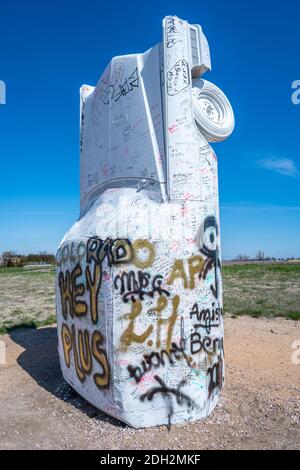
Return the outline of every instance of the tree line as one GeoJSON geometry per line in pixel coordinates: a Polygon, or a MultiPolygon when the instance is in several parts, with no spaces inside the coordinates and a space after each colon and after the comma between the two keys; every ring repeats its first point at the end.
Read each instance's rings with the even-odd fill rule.
{"type": "Polygon", "coordinates": [[[28,255],[20,254],[14,251],[4,251],[0,257],[0,266],[9,267],[21,267],[25,265],[32,264],[55,264],[55,258],[54,254],[44,251],[37,253],[29,253],[28,255]]]}

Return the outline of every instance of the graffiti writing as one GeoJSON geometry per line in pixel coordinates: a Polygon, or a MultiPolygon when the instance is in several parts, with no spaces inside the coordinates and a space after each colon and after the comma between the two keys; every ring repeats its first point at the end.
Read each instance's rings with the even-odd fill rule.
{"type": "Polygon", "coordinates": [[[182,60],[177,61],[173,67],[168,70],[167,75],[167,91],[168,95],[172,96],[176,95],[185,89],[190,85],[190,74],[188,64],[185,59],[180,59],[182,60]]]}
{"type": "Polygon", "coordinates": [[[104,105],[108,105],[112,102],[116,102],[123,96],[125,96],[139,86],[139,76],[137,66],[134,70],[123,82],[118,84],[119,85],[111,84],[109,85],[102,97],[102,101],[104,105]]]}
{"type": "Polygon", "coordinates": [[[202,350],[203,351],[208,354],[211,354],[223,349],[223,339],[221,338],[213,338],[209,336],[206,336],[202,338],[200,334],[197,332],[193,332],[190,337],[191,351],[191,355],[199,354],[202,350]]]}
{"type": "Polygon", "coordinates": [[[173,264],[171,271],[166,281],[167,285],[172,285],[176,279],[181,279],[182,282],[185,289],[195,289],[195,276],[198,275],[198,279],[200,278],[205,266],[205,262],[203,257],[199,255],[195,255],[188,258],[187,262],[188,266],[188,271],[185,267],[184,260],[180,259],[176,260],[173,264]]]}
{"type": "Polygon", "coordinates": [[[102,346],[104,341],[102,334],[96,329],[91,335],[88,330],[83,330],[79,329],[76,336],[75,326],[73,324],[70,329],[67,324],[63,323],[61,330],[61,337],[63,348],[64,358],[66,366],[70,369],[71,361],[71,352],[73,352],[73,358],[75,369],[77,376],[81,382],[85,381],[87,375],[90,375],[93,369],[93,358],[100,366],[103,372],[95,372],[93,375],[94,382],[97,387],[101,389],[107,386],[109,382],[109,366],[106,353],[102,346]]]}
{"type": "Polygon", "coordinates": [[[213,301],[212,305],[212,309],[208,308],[200,309],[198,303],[194,304],[190,312],[190,317],[191,319],[195,316],[199,323],[195,324],[193,328],[204,328],[208,334],[210,333],[212,327],[218,327],[220,324],[220,316],[223,315],[223,309],[220,307],[214,307],[215,305],[213,301]]]}
{"type": "Polygon", "coordinates": [[[169,398],[169,427],[171,423],[171,417],[174,412],[174,407],[172,398],[176,397],[176,403],[180,406],[186,404],[188,408],[192,409],[194,407],[194,403],[192,399],[181,390],[184,385],[187,385],[185,380],[180,381],[176,388],[172,387],[168,387],[164,382],[159,376],[155,375],[154,378],[160,386],[150,388],[146,393],[141,395],[140,398],[141,401],[147,400],[151,402],[155,395],[161,394],[164,398],[165,397],[169,398]]]}
{"type": "Polygon", "coordinates": [[[146,374],[153,369],[156,369],[160,367],[164,367],[167,363],[168,364],[174,365],[176,361],[180,360],[184,358],[188,366],[190,367],[191,358],[187,356],[182,346],[178,346],[175,342],[171,342],[171,347],[168,351],[164,349],[159,352],[153,351],[151,353],[143,355],[143,359],[140,366],[135,366],[129,365],[127,369],[131,377],[135,379],[136,383],[139,383],[146,374]]]}
{"type": "Polygon", "coordinates": [[[208,387],[208,391],[209,397],[211,396],[212,392],[216,389],[221,389],[223,384],[223,359],[219,354],[218,359],[218,361],[212,366],[207,369],[207,374],[209,378],[208,387]]]}
{"type": "Polygon", "coordinates": [[[82,261],[85,257],[89,257],[94,260],[96,259],[98,263],[102,263],[105,257],[107,258],[110,265],[120,263],[125,263],[130,261],[133,253],[131,243],[128,239],[114,239],[108,238],[104,240],[97,237],[90,237],[87,242],[80,241],[79,243],[73,242],[62,245],[59,249],[56,256],[56,265],[59,267],[69,262],[73,263],[82,261]],[[95,253],[91,258],[91,253],[95,253]]]}
{"type": "Polygon", "coordinates": [[[146,295],[152,298],[156,292],[160,295],[164,294],[169,297],[170,293],[162,287],[163,280],[163,276],[159,275],[155,275],[151,281],[151,276],[148,272],[144,272],[140,270],[136,272],[132,270],[128,272],[123,271],[122,273],[117,275],[114,280],[114,285],[115,289],[119,290],[121,295],[124,302],[128,302],[130,300],[135,301],[136,297],[142,301],[146,295]],[[150,290],[145,290],[149,287],[150,285],[150,290]]]}
{"type": "Polygon", "coordinates": [[[167,19],[166,24],[166,42],[167,48],[171,48],[172,47],[177,43],[182,41],[180,34],[181,32],[179,26],[180,26],[182,22],[178,19],[173,17],[171,17],[167,19]]]}
{"type": "Polygon", "coordinates": [[[106,256],[110,263],[117,264],[127,262],[132,256],[131,243],[127,240],[123,240],[119,239],[115,240],[108,239],[104,241],[97,238],[90,238],[87,242],[85,251],[86,253],[86,266],[84,274],[80,264],[78,262],[72,270],[60,271],[58,275],[58,283],[60,290],[60,294],[63,318],[67,319],[68,314],[73,318],[74,316],[78,317],[85,316],[89,309],[92,322],[96,324],[98,320],[98,304],[97,300],[101,285],[102,277],[102,263],[106,256]],[[87,290],[89,294],[89,308],[85,300],[81,299],[87,290]],[[81,282],[80,278],[84,275],[85,282],[81,282]]]}
{"type": "Polygon", "coordinates": [[[219,292],[219,286],[218,269],[221,270],[221,263],[219,255],[219,249],[217,241],[218,239],[218,226],[217,221],[215,216],[209,216],[205,218],[205,219],[200,231],[199,237],[200,239],[200,251],[206,258],[202,276],[205,280],[208,273],[212,268],[214,270],[215,284],[210,286],[212,292],[215,298],[218,298],[219,292]]]}
{"type": "MultiPolygon", "coordinates": [[[[160,348],[161,342],[161,332],[162,326],[166,326],[167,330],[166,345],[166,350],[169,351],[171,346],[173,330],[178,314],[178,308],[180,300],[179,296],[175,295],[171,300],[172,308],[171,315],[166,318],[162,318],[162,313],[168,305],[168,299],[164,296],[160,296],[157,300],[157,305],[148,310],[148,313],[154,314],[156,317],[156,346],[160,348]]],[[[142,304],[139,300],[131,303],[131,311],[129,314],[125,314],[124,318],[129,320],[129,324],[124,331],[121,337],[121,344],[125,350],[133,343],[144,343],[154,331],[154,327],[153,323],[149,325],[143,333],[137,334],[135,331],[135,323],[137,318],[142,312],[142,304]]],[[[148,345],[152,346],[152,340],[149,340],[148,345]]]]}

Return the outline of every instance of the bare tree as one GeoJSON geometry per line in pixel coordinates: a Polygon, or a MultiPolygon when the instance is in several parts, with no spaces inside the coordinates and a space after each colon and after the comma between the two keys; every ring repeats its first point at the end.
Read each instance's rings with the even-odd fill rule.
{"type": "Polygon", "coordinates": [[[4,251],[2,254],[3,259],[8,259],[13,258],[18,256],[16,252],[11,250],[12,251],[4,251]]]}
{"type": "Polygon", "coordinates": [[[242,261],[246,261],[250,259],[248,255],[240,254],[236,256],[235,260],[242,261]]]}
{"type": "Polygon", "coordinates": [[[263,260],[265,259],[265,255],[263,251],[262,250],[258,250],[256,257],[257,260],[263,260]]]}

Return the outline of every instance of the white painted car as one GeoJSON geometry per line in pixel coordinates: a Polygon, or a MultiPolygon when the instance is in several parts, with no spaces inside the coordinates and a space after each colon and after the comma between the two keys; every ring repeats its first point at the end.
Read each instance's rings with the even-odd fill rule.
{"type": "Polygon", "coordinates": [[[234,117],[229,101],[216,86],[203,79],[202,75],[211,69],[208,43],[200,27],[172,16],[163,20],[163,41],[144,53],[115,57],[109,64],[95,87],[81,86],[81,208],[80,217],[66,234],[58,249],[56,282],[59,349],[62,372],[67,382],[83,397],[98,408],[136,428],[190,421],[207,416],[217,403],[224,379],[222,284],[221,274],[217,158],[209,143],[227,139],[234,127],[234,117]]]}

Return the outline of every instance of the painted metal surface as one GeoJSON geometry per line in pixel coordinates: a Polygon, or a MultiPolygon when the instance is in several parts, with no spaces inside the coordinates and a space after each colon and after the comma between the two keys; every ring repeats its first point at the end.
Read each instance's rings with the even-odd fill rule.
{"type": "Polygon", "coordinates": [[[190,421],[207,416],[216,405],[224,380],[223,322],[217,160],[208,140],[224,140],[233,129],[234,122],[231,107],[220,90],[202,80],[201,75],[211,68],[208,45],[201,28],[174,17],[166,17],[163,23],[163,41],[145,53],[113,58],[95,88],[85,85],[81,89],[81,215],[62,240],[57,255],[56,291],[59,350],[62,372],[68,383],[81,395],[101,410],[137,428],[190,421]]]}

